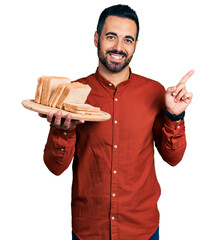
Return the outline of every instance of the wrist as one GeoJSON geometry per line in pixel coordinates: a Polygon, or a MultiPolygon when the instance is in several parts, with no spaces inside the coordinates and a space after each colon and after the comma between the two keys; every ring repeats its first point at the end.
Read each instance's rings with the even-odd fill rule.
{"type": "Polygon", "coordinates": [[[185,111],[178,115],[177,115],[170,113],[167,109],[166,115],[170,120],[175,121],[179,121],[183,119],[185,115],[185,111]]]}

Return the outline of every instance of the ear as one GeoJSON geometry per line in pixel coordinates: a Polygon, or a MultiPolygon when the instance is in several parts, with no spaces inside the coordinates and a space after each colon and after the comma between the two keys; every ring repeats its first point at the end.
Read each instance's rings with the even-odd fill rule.
{"type": "Polygon", "coordinates": [[[99,36],[97,32],[95,32],[94,37],[94,44],[97,48],[98,46],[98,44],[99,36]]]}

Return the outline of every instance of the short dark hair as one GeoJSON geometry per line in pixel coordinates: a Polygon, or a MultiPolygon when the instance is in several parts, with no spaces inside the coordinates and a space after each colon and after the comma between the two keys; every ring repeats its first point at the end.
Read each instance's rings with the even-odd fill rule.
{"type": "Polygon", "coordinates": [[[119,4],[107,8],[102,12],[99,18],[98,24],[97,27],[97,32],[100,38],[101,33],[107,17],[110,16],[114,16],[131,19],[131,20],[135,21],[136,25],[137,25],[137,29],[136,40],[138,39],[139,31],[139,22],[138,17],[135,11],[128,6],[129,5],[123,5],[119,4]]]}

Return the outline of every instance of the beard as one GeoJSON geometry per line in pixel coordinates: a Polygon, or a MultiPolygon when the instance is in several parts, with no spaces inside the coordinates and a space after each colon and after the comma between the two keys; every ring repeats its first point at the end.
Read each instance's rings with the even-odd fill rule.
{"type": "Polygon", "coordinates": [[[131,60],[132,60],[133,54],[128,59],[128,55],[124,52],[120,52],[116,50],[108,50],[105,55],[100,48],[100,40],[98,43],[98,49],[97,49],[99,61],[110,71],[116,73],[120,72],[122,70],[127,66],[128,66],[131,60]],[[124,60],[123,63],[112,62],[112,60],[109,64],[108,59],[108,54],[113,54],[111,53],[115,54],[119,54],[124,56],[124,60]]]}

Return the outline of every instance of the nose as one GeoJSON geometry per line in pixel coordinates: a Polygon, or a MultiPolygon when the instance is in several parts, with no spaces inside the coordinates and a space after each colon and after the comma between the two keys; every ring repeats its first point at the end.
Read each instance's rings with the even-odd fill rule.
{"type": "Polygon", "coordinates": [[[122,41],[121,39],[117,39],[117,41],[115,43],[115,49],[120,52],[121,51],[123,50],[123,46],[122,41]]]}

